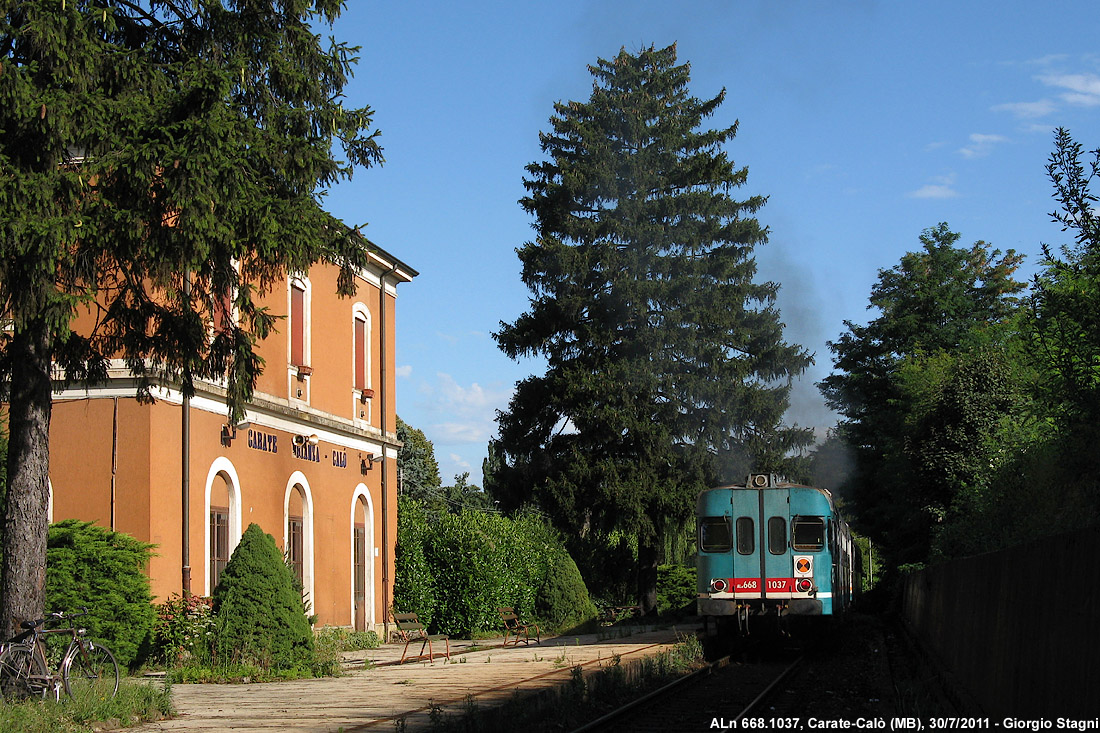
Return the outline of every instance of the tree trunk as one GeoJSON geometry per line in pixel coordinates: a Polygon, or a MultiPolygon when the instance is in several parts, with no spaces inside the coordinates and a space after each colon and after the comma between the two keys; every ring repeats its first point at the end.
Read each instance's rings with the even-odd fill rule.
{"type": "Polygon", "coordinates": [[[656,538],[645,540],[640,540],[638,552],[638,601],[643,615],[655,615],[657,611],[657,575],[658,553],[656,542],[656,538]]]}
{"type": "Polygon", "coordinates": [[[9,411],[8,487],[5,513],[3,562],[0,577],[0,637],[7,640],[17,632],[21,621],[40,618],[45,611],[45,569],[48,521],[49,432],[52,400],[50,337],[45,318],[39,317],[17,330],[10,345],[12,365],[9,411]]]}

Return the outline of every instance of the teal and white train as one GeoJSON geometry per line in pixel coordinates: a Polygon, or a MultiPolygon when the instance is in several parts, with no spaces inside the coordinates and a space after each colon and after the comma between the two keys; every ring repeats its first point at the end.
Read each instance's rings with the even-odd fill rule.
{"type": "Polygon", "coordinates": [[[838,616],[850,605],[856,580],[856,556],[851,534],[830,493],[825,489],[789,483],[772,474],[752,474],[741,484],[722,486],[701,492],[697,502],[698,547],[697,572],[697,611],[705,620],[734,621],[745,631],[751,616],[838,616]]]}

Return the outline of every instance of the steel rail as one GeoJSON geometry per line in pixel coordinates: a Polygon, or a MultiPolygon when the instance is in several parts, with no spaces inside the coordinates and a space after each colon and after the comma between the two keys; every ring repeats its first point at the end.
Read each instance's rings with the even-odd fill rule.
{"type": "Polygon", "coordinates": [[[732,719],[735,724],[740,721],[755,709],[758,704],[765,699],[774,689],[778,685],[796,668],[803,662],[805,656],[801,655],[782,672],[759,694],[743,709],[732,719]]]}
{"type": "Polygon", "coordinates": [[[729,665],[730,657],[726,656],[707,664],[701,668],[668,683],[661,687],[625,704],[601,717],[573,730],[571,733],[590,733],[613,721],[618,719],[681,686],[697,678],[711,673],[715,669],[729,665]]]}

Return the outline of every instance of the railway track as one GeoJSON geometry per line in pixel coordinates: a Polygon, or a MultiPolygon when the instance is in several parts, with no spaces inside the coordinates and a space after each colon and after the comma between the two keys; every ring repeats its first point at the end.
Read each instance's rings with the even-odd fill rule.
{"type": "Polygon", "coordinates": [[[727,655],[697,671],[616,709],[574,731],[580,733],[629,731],[633,733],[655,731],[662,733],[679,730],[709,730],[717,720],[720,726],[728,728],[743,718],[753,716],[778,692],[782,683],[795,672],[805,658],[801,654],[791,662],[789,651],[785,653],[770,653],[759,661],[750,663],[738,662],[727,655]]]}

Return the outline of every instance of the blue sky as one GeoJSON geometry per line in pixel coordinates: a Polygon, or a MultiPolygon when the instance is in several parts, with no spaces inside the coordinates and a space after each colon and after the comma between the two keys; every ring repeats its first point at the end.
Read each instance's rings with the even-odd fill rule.
{"type": "Polygon", "coordinates": [[[787,338],[816,354],[816,363],[796,384],[789,422],[824,430],[835,423],[814,385],[832,369],[826,342],[838,338],[845,320],[866,322],[869,291],[879,272],[918,247],[920,230],[946,220],[967,245],[978,239],[1026,254],[1025,275],[1033,271],[1041,245],[1069,241],[1049,219],[1054,206],[1045,170],[1056,126],[1065,126],[1086,149],[1100,148],[1100,58],[1096,48],[1100,3],[1019,1],[697,2],[431,2],[373,3],[351,0],[334,35],[362,48],[354,78],[346,89],[348,104],[373,106],[387,162],[331,190],[325,206],[351,225],[364,224],[370,238],[421,273],[398,291],[397,413],[432,439],[445,485],[465,470],[479,486],[486,446],[516,381],[540,370],[540,361],[513,362],[497,349],[491,333],[526,310],[528,293],[520,281],[515,249],[533,237],[532,221],[519,206],[525,164],[544,159],[537,144],[557,101],[587,100],[592,88],[587,66],[620,50],[678,43],[679,61],[692,64],[691,94],[706,99],[726,88],[726,101],[707,125],[716,129],[740,120],[739,134],[726,148],[735,163],[749,167],[748,183],[736,196],[770,196],[757,218],[770,229],[769,242],[756,250],[760,279],[778,281],[787,338]]]}

